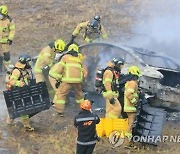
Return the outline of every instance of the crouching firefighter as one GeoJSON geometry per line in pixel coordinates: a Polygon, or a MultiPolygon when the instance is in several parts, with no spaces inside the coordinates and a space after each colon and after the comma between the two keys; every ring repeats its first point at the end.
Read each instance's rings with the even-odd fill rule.
{"type": "MultiPolygon", "coordinates": [[[[20,56],[18,61],[15,65],[15,66],[12,71],[10,75],[9,73],[9,81],[7,83],[8,90],[11,90],[12,88],[19,87],[24,87],[24,86],[29,84],[31,79],[31,78],[30,74],[28,70],[30,69],[31,71],[31,64],[30,66],[31,58],[29,55],[25,54],[24,54],[20,56]]],[[[30,125],[29,116],[30,115],[23,115],[25,116],[21,116],[21,121],[24,127],[27,131],[34,131],[34,128],[30,125]]],[[[12,119],[8,116],[6,120],[7,125],[8,124],[11,124],[13,121],[13,119],[12,119]]]]}
{"type": "Polygon", "coordinates": [[[132,140],[131,142],[132,136],[132,129],[136,114],[137,110],[136,107],[138,104],[139,93],[138,92],[138,79],[141,73],[139,68],[136,66],[132,66],[128,68],[128,73],[131,77],[132,78],[128,80],[125,85],[124,100],[124,110],[127,114],[128,118],[128,126],[127,130],[125,134],[125,140],[124,144],[127,148],[132,146],[133,144],[132,140]]]}
{"type": "Polygon", "coordinates": [[[96,140],[100,141],[99,140],[99,138],[96,133],[96,123],[97,125],[100,121],[99,117],[91,112],[91,102],[88,100],[86,100],[80,104],[81,109],[82,109],[79,114],[75,117],[74,122],[74,126],[77,127],[78,131],[77,144],[76,154],[92,154],[96,144],[96,140]]]}
{"type": "Polygon", "coordinates": [[[101,23],[101,21],[100,16],[96,16],[98,15],[94,16],[92,20],[88,21],[82,22],[78,24],[73,32],[72,37],[70,43],[74,42],[74,39],[78,36],[82,29],[83,30],[84,28],[85,33],[84,31],[83,37],[85,41],[89,43],[92,42],[97,41],[101,38],[103,39],[107,39],[107,33],[101,23]]]}
{"type": "Polygon", "coordinates": [[[118,98],[119,93],[118,92],[119,80],[119,76],[121,72],[122,66],[124,65],[124,61],[123,59],[119,57],[120,58],[113,58],[113,60],[107,63],[107,67],[104,72],[103,77],[103,85],[104,89],[103,96],[106,100],[106,118],[112,118],[114,119],[118,118],[121,112],[121,108],[122,110],[120,103],[117,98],[118,98]]]}
{"type": "Polygon", "coordinates": [[[34,70],[36,80],[37,84],[38,82],[42,82],[46,81],[46,82],[51,99],[53,99],[54,95],[54,92],[51,86],[46,78],[48,78],[49,71],[50,69],[53,65],[54,60],[56,53],[59,53],[64,51],[65,46],[65,42],[63,40],[59,39],[55,41],[50,43],[49,45],[42,49],[38,57],[35,65],[34,70]]]}
{"type": "Polygon", "coordinates": [[[79,57],[79,48],[77,45],[73,44],[71,44],[68,48],[68,52],[62,56],[62,57],[59,63],[55,64],[51,69],[49,73],[49,79],[51,80],[55,79],[57,81],[56,86],[58,89],[57,88],[56,93],[53,101],[54,105],[54,106],[57,110],[60,116],[62,116],[64,115],[65,103],[66,98],[71,89],[73,89],[75,93],[76,101],[78,103],[82,103],[80,102],[84,101],[82,89],[82,86],[84,74],[82,62],[82,58],[79,57]],[[59,88],[57,85],[57,84],[60,84],[59,88]]]}

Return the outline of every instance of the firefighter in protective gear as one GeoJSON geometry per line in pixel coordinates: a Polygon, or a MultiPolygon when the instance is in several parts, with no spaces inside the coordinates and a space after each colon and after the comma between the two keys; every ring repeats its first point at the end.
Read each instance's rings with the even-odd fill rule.
{"type": "Polygon", "coordinates": [[[76,117],[75,116],[74,122],[74,126],[77,127],[78,131],[77,144],[76,154],[92,154],[96,144],[96,140],[100,140],[99,139],[96,133],[96,123],[97,125],[100,121],[99,117],[91,112],[91,102],[88,100],[84,100],[80,105],[81,109],[82,109],[76,117]]]}
{"type": "Polygon", "coordinates": [[[95,16],[92,20],[84,22],[79,23],[73,32],[71,42],[75,41],[74,40],[79,34],[82,29],[86,30],[85,31],[83,35],[84,40],[89,43],[89,42],[93,42],[101,38],[103,39],[107,39],[107,34],[104,28],[100,23],[100,18],[99,16],[95,16]]]}
{"type": "Polygon", "coordinates": [[[54,106],[57,110],[59,114],[59,115],[63,116],[65,105],[65,103],[66,97],[70,90],[73,89],[75,93],[76,101],[77,103],[81,103],[84,100],[82,90],[82,85],[84,73],[83,71],[82,60],[78,55],[79,55],[79,48],[77,45],[73,44],[71,44],[68,49],[68,53],[62,56],[62,57],[59,63],[55,64],[51,69],[49,73],[49,76],[55,79],[59,82],[61,82],[60,85],[56,91],[56,93],[53,102],[54,102],[54,106]]]}
{"type": "Polygon", "coordinates": [[[36,80],[37,84],[38,82],[42,82],[46,81],[46,82],[51,99],[53,99],[54,95],[54,91],[46,78],[43,74],[43,71],[48,73],[47,74],[48,77],[49,69],[52,67],[56,53],[61,52],[63,52],[65,47],[65,42],[63,40],[59,39],[51,43],[47,46],[44,48],[43,48],[38,57],[35,65],[34,70],[36,80]]]}
{"type": "Polygon", "coordinates": [[[132,130],[134,119],[135,121],[136,111],[137,111],[136,108],[138,101],[139,96],[138,91],[138,79],[141,74],[140,69],[136,66],[132,66],[128,68],[128,74],[132,76],[130,81],[127,81],[125,85],[124,100],[124,110],[127,114],[128,118],[128,126],[127,130],[125,134],[125,141],[124,145],[127,147],[131,146],[132,144],[131,140],[132,136],[132,130]]]}
{"type": "MultiPolygon", "coordinates": [[[[20,56],[18,61],[15,65],[14,70],[13,68],[12,72],[9,77],[9,84],[11,87],[9,88],[18,87],[22,87],[29,84],[29,82],[31,78],[28,70],[31,69],[30,60],[31,62],[31,57],[28,55],[24,54],[20,56]]],[[[21,117],[21,121],[24,127],[27,131],[34,131],[34,128],[30,125],[29,116],[27,115],[25,115],[21,117]]],[[[11,124],[13,121],[13,119],[10,119],[9,115],[6,120],[7,125],[8,124],[11,124]]]]}
{"type": "Polygon", "coordinates": [[[120,103],[117,98],[118,98],[118,92],[119,76],[121,72],[122,66],[124,65],[124,61],[123,59],[119,57],[120,58],[115,58],[111,61],[107,63],[107,67],[104,72],[103,77],[103,83],[104,89],[103,96],[106,100],[106,118],[110,118],[117,119],[119,116],[121,112],[121,108],[122,110],[120,103]]]}
{"type": "Polygon", "coordinates": [[[1,73],[4,65],[5,71],[11,62],[10,59],[10,46],[12,43],[15,33],[15,24],[11,17],[8,14],[8,10],[7,6],[3,5],[1,5],[0,8],[0,71],[1,73]]]}

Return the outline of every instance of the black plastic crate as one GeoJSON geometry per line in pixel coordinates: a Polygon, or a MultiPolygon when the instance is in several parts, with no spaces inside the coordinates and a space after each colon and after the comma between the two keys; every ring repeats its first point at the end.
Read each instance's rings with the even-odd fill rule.
{"type": "Polygon", "coordinates": [[[14,119],[21,116],[26,115],[30,115],[49,109],[51,104],[47,88],[45,82],[42,82],[38,83],[34,83],[28,86],[27,86],[20,88],[18,87],[11,90],[3,91],[6,104],[10,117],[14,119]]]}

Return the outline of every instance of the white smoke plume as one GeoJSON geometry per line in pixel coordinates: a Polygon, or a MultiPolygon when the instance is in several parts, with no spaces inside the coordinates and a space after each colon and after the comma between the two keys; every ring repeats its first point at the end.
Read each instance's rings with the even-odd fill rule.
{"type": "Polygon", "coordinates": [[[132,30],[135,36],[127,44],[131,45],[144,48],[158,52],[162,52],[166,54],[168,57],[168,55],[173,57],[176,58],[176,61],[179,61],[180,55],[180,1],[178,0],[150,0],[152,1],[147,0],[143,0],[140,4],[140,8],[137,11],[137,15],[136,13],[137,19],[138,19],[136,24],[132,26],[132,30]]]}

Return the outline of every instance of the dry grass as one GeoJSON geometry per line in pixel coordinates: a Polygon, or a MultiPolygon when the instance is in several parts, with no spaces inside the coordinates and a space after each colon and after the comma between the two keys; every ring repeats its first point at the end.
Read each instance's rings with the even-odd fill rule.
{"type": "MultiPolygon", "coordinates": [[[[14,18],[16,25],[16,37],[12,49],[12,55],[15,57],[23,52],[27,52],[34,56],[45,46],[54,39],[62,38],[67,42],[69,41],[73,30],[77,23],[90,19],[93,15],[98,14],[102,16],[102,23],[109,34],[109,38],[121,41],[133,35],[131,29],[134,23],[139,22],[137,19],[139,13],[144,14],[145,18],[151,16],[146,13],[146,9],[142,9],[142,6],[151,6],[151,1],[147,0],[125,0],[92,0],[94,1],[86,0],[8,0],[4,1],[0,0],[0,4],[8,4],[10,15],[14,18]]],[[[8,132],[8,137],[3,145],[9,149],[13,149],[21,154],[27,154],[31,153],[36,154],[50,154],[55,153],[68,154],[75,153],[76,143],[75,145],[76,131],[73,125],[73,117],[77,112],[78,108],[73,106],[68,108],[68,114],[66,118],[62,119],[56,116],[53,116],[54,111],[48,111],[40,114],[32,118],[33,123],[32,123],[36,130],[34,133],[26,133],[19,122],[16,126],[10,127],[3,125],[0,126],[1,130],[8,132]]],[[[178,153],[180,150],[178,145],[174,143],[161,144],[158,148],[150,148],[150,150],[132,151],[134,153],[144,154],[151,153],[178,153]]],[[[101,142],[97,144],[95,151],[96,154],[113,154],[121,152],[122,153],[131,153],[131,151],[122,150],[121,148],[111,149],[109,144],[106,138],[103,138],[101,142]]],[[[170,127],[167,124],[164,131],[164,134],[170,134],[179,135],[179,127],[170,127]]],[[[78,42],[83,42],[79,36],[78,42]]]]}

